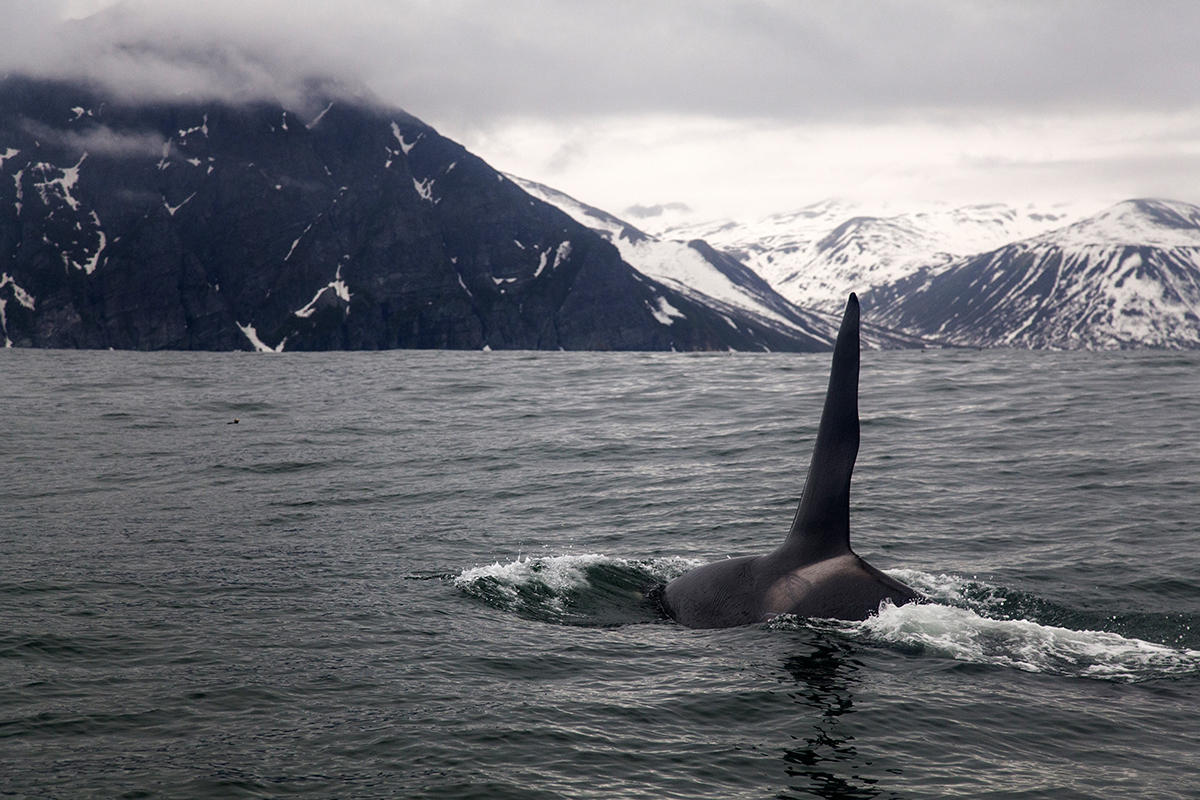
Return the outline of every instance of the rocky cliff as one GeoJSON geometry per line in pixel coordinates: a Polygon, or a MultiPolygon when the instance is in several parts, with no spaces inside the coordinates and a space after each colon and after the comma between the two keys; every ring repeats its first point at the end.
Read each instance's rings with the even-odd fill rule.
{"type": "Polygon", "coordinates": [[[7,346],[229,350],[433,348],[684,350],[827,350],[825,338],[782,330],[707,307],[628,266],[612,243],[530,194],[412,115],[344,97],[323,98],[302,112],[266,103],[235,105],[216,102],[130,103],[85,86],[10,78],[0,83],[0,323],[7,346]]]}

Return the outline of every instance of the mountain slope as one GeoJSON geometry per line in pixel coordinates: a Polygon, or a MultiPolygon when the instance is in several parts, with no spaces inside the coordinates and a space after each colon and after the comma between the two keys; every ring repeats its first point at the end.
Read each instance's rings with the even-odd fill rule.
{"type": "Polygon", "coordinates": [[[240,106],[192,102],[128,105],[86,86],[13,78],[0,82],[0,331],[6,345],[138,349],[291,349],[462,348],[703,350],[708,349],[818,350],[827,347],[825,339],[745,321],[733,325],[723,315],[631,269],[611,244],[549,204],[538,201],[460,146],[405,113],[341,97],[327,98],[306,115],[263,103],[240,106]]]}
{"type": "Polygon", "coordinates": [[[1157,200],[1131,200],[1062,229],[955,262],[945,268],[926,270],[868,293],[863,300],[883,322],[920,335],[935,336],[955,345],[1069,349],[1117,349],[1139,347],[1200,348],[1200,207],[1181,202],[1157,200]]]}
{"type": "Polygon", "coordinates": [[[992,204],[959,207],[937,206],[897,213],[870,213],[860,205],[838,201],[826,201],[789,213],[775,215],[751,224],[728,221],[668,228],[661,234],[665,237],[699,238],[738,259],[762,276],[776,291],[795,304],[836,312],[848,290],[863,292],[901,279],[921,269],[948,265],[957,258],[981,252],[1061,226],[1078,216],[1078,210],[1066,206],[1043,209],[992,204]]]}
{"type": "MultiPolygon", "coordinates": [[[[580,202],[562,192],[532,181],[508,175],[531,194],[561,209],[579,222],[593,229],[617,247],[623,259],[642,274],[701,304],[719,310],[731,323],[752,321],[786,334],[812,336],[832,346],[840,322],[840,307],[833,313],[802,308],[785,299],[754,271],[728,253],[718,251],[701,239],[679,241],[652,236],[608,213],[580,202]]],[[[893,348],[920,347],[927,344],[918,338],[891,331],[874,324],[864,324],[863,345],[874,348],[893,348]]],[[[856,287],[847,287],[838,302],[844,304],[846,295],[856,287]]]]}

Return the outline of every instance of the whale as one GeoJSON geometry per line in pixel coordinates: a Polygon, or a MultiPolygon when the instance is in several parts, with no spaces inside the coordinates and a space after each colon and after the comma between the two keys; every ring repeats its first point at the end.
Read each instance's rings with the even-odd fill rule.
{"type": "Polygon", "coordinates": [[[766,555],[729,558],[698,567],[657,588],[656,601],[666,616],[689,628],[725,628],[766,622],[780,615],[860,621],[878,612],[884,602],[901,605],[923,599],[918,592],[867,563],[851,549],[849,535],[851,478],[859,447],[860,429],[858,410],[860,308],[857,295],[850,293],[836,339],[829,382],[807,477],[790,531],[781,546],[766,555]]]}

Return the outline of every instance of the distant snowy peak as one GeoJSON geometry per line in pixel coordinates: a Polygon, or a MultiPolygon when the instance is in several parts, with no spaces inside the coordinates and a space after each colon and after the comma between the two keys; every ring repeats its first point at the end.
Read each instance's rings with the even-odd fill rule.
{"type": "Polygon", "coordinates": [[[888,284],[924,268],[944,266],[960,257],[990,250],[1067,224],[1083,216],[1081,209],[1069,206],[1019,208],[1001,203],[963,206],[933,205],[903,210],[870,206],[841,200],[828,200],[785,214],[776,214],[753,223],[723,221],[665,230],[664,236],[697,236],[748,264],[791,302],[835,311],[849,291],[863,291],[888,284]]]}
{"type": "Polygon", "coordinates": [[[1063,349],[1200,348],[1200,207],[1176,201],[1130,200],[1058,230],[957,261],[944,268],[924,270],[868,293],[863,302],[886,324],[958,345],[1063,349]]]}
{"type": "MultiPolygon", "coordinates": [[[[623,259],[641,273],[735,320],[740,314],[829,337],[831,322],[851,290],[861,293],[870,320],[910,336],[908,347],[923,338],[961,346],[1085,349],[1200,347],[1200,207],[1178,201],[1134,199],[1099,210],[1082,205],[1022,206],[998,204],[930,206],[898,212],[832,200],[746,224],[728,220],[663,228],[657,237],[550,189],[522,182],[527,190],[564,210],[617,245],[623,259]]],[[[903,342],[878,340],[874,346],[904,346],[903,342]]]]}
{"type": "Polygon", "coordinates": [[[845,220],[862,213],[862,209],[854,204],[831,199],[790,212],[772,215],[752,223],[726,219],[696,223],[682,224],[649,230],[660,238],[681,239],[703,239],[712,245],[741,259],[751,258],[758,254],[775,251],[787,253],[807,246],[826,235],[845,220]]]}
{"type": "MultiPolygon", "coordinates": [[[[556,189],[509,174],[511,180],[531,195],[562,210],[578,222],[595,230],[617,247],[622,259],[640,273],[723,315],[730,327],[748,321],[788,334],[808,337],[821,346],[831,346],[837,334],[840,314],[798,307],[775,290],[770,284],[731,253],[716,250],[699,237],[665,239],[650,235],[608,213],[587,205],[556,189]]],[[[863,345],[873,348],[900,348],[919,347],[926,344],[918,339],[868,325],[863,330],[863,345]]],[[[848,289],[838,303],[844,303],[848,289]]]]}
{"type": "Polygon", "coordinates": [[[1085,219],[1063,228],[1037,237],[1034,241],[1053,244],[1062,248],[1133,245],[1164,248],[1200,246],[1200,206],[1178,201],[1150,199],[1136,199],[1123,202],[1085,219]]]}
{"type": "Polygon", "coordinates": [[[722,248],[753,248],[767,250],[799,245],[812,245],[852,219],[862,224],[874,221],[936,240],[945,251],[969,254],[1066,225],[1092,211],[1095,207],[1061,204],[1046,207],[1031,205],[1020,207],[999,203],[954,206],[947,204],[922,204],[901,208],[832,199],[813,204],[791,212],[771,215],[755,222],[724,220],[691,224],[650,232],[664,237],[685,238],[703,238],[722,248]]]}

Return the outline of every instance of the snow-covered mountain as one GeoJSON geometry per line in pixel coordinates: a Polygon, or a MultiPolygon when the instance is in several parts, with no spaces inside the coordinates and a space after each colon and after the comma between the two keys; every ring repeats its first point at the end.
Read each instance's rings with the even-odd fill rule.
{"type": "MultiPolygon", "coordinates": [[[[643,245],[640,255],[632,241],[621,253],[636,268],[657,277],[653,247],[682,246],[681,238],[696,250],[698,240],[758,273],[783,297],[799,306],[835,313],[850,290],[862,293],[867,317],[888,328],[946,344],[1068,349],[1105,349],[1139,347],[1200,348],[1200,207],[1173,200],[1130,200],[1098,212],[1084,204],[1015,207],[1010,205],[932,206],[895,212],[833,200],[751,223],[725,221],[684,225],[650,217],[658,235],[637,234],[655,246],[643,245]]],[[[617,219],[614,236],[627,227],[617,219]]],[[[696,280],[677,274],[676,281],[696,280]]]]}
{"type": "Polygon", "coordinates": [[[834,311],[849,291],[862,291],[895,282],[921,269],[948,265],[958,258],[979,253],[1062,226],[1082,217],[1084,209],[1076,206],[1022,207],[998,204],[962,206],[936,205],[900,212],[868,208],[860,204],[829,200],[788,213],[774,215],[753,223],[725,221],[667,227],[660,232],[661,238],[703,239],[717,249],[736,258],[762,276],[776,291],[795,304],[834,311]]]}
{"type": "Polygon", "coordinates": [[[172,349],[368,349],[398,347],[817,351],[831,346],[846,293],[863,295],[867,347],[921,347],[929,341],[961,345],[1063,348],[1200,347],[1200,207],[1173,201],[1133,200],[1087,217],[1078,207],[944,206],[893,213],[832,201],[749,224],[668,225],[669,214],[646,217],[656,235],[542,185],[502,174],[404,112],[331,95],[319,115],[302,117],[275,104],[232,106],[215,102],[127,103],[85,86],[12,78],[0,82],[0,342],[3,346],[172,349]]]}
{"type": "Polygon", "coordinates": [[[878,320],[910,332],[965,346],[1071,349],[1118,349],[1139,347],[1200,348],[1200,207],[1185,202],[1144,199],[1125,201],[1074,224],[946,265],[935,265],[866,294],[864,304],[878,320]]]}
{"type": "MultiPolygon", "coordinates": [[[[691,237],[686,240],[653,236],[606,212],[585,204],[553,188],[512,175],[506,176],[530,194],[564,211],[577,221],[602,235],[616,246],[625,262],[644,275],[694,301],[723,313],[732,326],[738,318],[748,317],[765,326],[792,334],[803,333],[831,343],[835,337],[846,295],[862,286],[849,286],[821,310],[802,307],[782,296],[762,277],[740,260],[737,253],[718,251],[701,237],[691,237]]],[[[926,344],[918,339],[864,323],[863,336],[864,346],[876,348],[920,347],[926,344]]]]}

